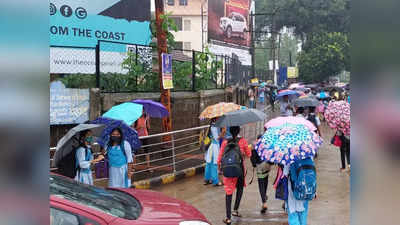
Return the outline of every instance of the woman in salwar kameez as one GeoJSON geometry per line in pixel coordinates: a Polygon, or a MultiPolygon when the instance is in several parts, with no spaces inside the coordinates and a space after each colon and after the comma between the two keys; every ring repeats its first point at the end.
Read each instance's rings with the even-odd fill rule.
{"type": "Polygon", "coordinates": [[[130,144],[123,138],[122,132],[119,128],[115,128],[111,133],[110,140],[106,146],[107,156],[109,164],[109,181],[108,186],[114,188],[130,188],[131,184],[130,174],[128,170],[128,164],[133,162],[132,152],[130,144]]]}
{"type": "Polygon", "coordinates": [[[212,118],[210,127],[211,137],[211,143],[205,155],[205,159],[206,163],[204,178],[205,182],[204,184],[207,185],[212,183],[215,186],[221,186],[222,184],[219,180],[218,174],[218,170],[217,161],[219,153],[220,147],[219,141],[220,135],[219,128],[214,126],[214,124],[216,120],[216,118],[212,118]]]}

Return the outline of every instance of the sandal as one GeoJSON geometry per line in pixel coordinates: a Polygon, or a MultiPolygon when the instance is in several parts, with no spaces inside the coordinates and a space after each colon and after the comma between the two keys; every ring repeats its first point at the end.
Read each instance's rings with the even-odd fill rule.
{"type": "Polygon", "coordinates": [[[261,214],[265,214],[268,209],[268,207],[262,207],[261,211],[260,209],[261,214]]]}
{"type": "Polygon", "coordinates": [[[237,211],[239,210],[235,210],[233,211],[232,212],[232,216],[241,217],[243,216],[237,211]]]}
{"type": "Polygon", "coordinates": [[[204,183],[204,185],[208,185],[212,183],[209,181],[204,181],[203,185],[204,183]]]}
{"type": "Polygon", "coordinates": [[[219,183],[213,185],[214,187],[218,187],[223,185],[222,184],[220,181],[219,183]]]}
{"type": "Polygon", "coordinates": [[[231,224],[231,220],[227,218],[225,218],[224,220],[223,218],[223,223],[230,225],[231,224]]]}

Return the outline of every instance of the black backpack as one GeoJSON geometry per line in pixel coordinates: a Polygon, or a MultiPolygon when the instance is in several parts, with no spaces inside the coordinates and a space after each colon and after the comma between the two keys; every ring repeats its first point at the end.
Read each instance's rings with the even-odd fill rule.
{"type": "Polygon", "coordinates": [[[229,140],[227,145],[224,150],[224,153],[221,160],[221,167],[223,174],[224,177],[232,178],[236,177],[240,177],[243,176],[243,167],[242,163],[243,161],[239,146],[237,142],[235,141],[229,140]]]}
{"type": "MultiPolygon", "coordinates": [[[[75,177],[79,169],[79,166],[77,166],[76,153],[76,152],[79,147],[73,147],[73,150],[65,156],[58,162],[57,168],[57,173],[58,173],[64,176],[72,178],[76,178],[75,177]]],[[[87,151],[86,147],[85,150],[87,151]]]]}
{"type": "Polygon", "coordinates": [[[258,156],[258,152],[254,149],[252,149],[252,153],[250,159],[253,167],[257,167],[258,164],[262,163],[262,161],[259,155],[258,156]]]}

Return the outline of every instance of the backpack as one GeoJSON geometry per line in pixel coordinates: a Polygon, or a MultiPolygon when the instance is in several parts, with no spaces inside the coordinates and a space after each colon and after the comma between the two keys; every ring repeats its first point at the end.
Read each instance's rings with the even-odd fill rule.
{"type": "Polygon", "coordinates": [[[252,149],[252,151],[250,159],[251,162],[253,167],[257,167],[258,164],[262,163],[262,161],[259,155],[258,156],[258,152],[254,149],[252,149]]]}
{"type": "MultiPolygon", "coordinates": [[[[57,169],[57,173],[70,178],[75,178],[79,169],[79,166],[77,166],[76,152],[79,147],[73,147],[72,146],[73,150],[65,156],[58,162],[57,169]]],[[[86,147],[85,150],[87,151],[86,147]]]]}
{"type": "Polygon", "coordinates": [[[229,140],[227,146],[225,147],[223,155],[221,161],[221,167],[223,174],[224,177],[232,178],[239,177],[243,176],[243,166],[242,164],[243,160],[241,155],[240,148],[237,142],[229,140]]]}
{"type": "Polygon", "coordinates": [[[206,151],[210,145],[211,143],[210,132],[211,134],[210,129],[210,127],[209,127],[204,131],[203,129],[200,133],[199,138],[200,150],[202,151],[206,151]]]}
{"type": "Polygon", "coordinates": [[[296,161],[290,166],[290,179],[294,196],[298,200],[310,200],[314,199],[316,191],[317,186],[316,179],[316,171],[314,162],[310,157],[305,159],[296,161]]]}

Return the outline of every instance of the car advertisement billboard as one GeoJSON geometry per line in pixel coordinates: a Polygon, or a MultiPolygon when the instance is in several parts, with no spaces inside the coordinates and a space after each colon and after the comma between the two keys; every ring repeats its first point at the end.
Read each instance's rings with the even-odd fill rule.
{"type": "Polygon", "coordinates": [[[250,41],[251,36],[249,30],[250,26],[249,21],[250,23],[250,0],[209,0],[208,11],[208,39],[221,42],[250,47],[250,41]]]}
{"type": "Polygon", "coordinates": [[[50,45],[60,46],[83,47],[95,47],[98,40],[116,41],[120,42],[136,44],[148,45],[151,40],[150,21],[151,17],[150,6],[150,1],[136,0],[98,0],[94,1],[90,0],[50,0],[50,25],[49,29],[50,35],[50,45]]]}

